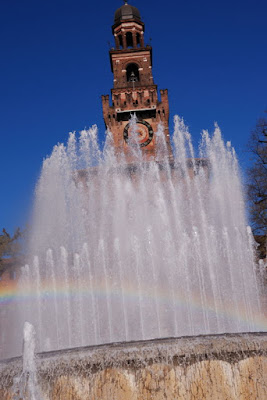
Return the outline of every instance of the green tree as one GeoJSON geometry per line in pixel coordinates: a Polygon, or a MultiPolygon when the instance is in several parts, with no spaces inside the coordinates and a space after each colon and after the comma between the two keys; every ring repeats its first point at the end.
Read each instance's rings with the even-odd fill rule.
{"type": "Polygon", "coordinates": [[[254,235],[267,236],[267,118],[260,118],[257,123],[255,129],[251,132],[251,136],[248,145],[248,150],[251,155],[251,165],[248,169],[247,174],[247,192],[249,205],[249,209],[252,228],[254,235]]]}
{"type": "Polygon", "coordinates": [[[11,236],[4,228],[1,235],[0,236],[0,275],[4,272],[5,268],[5,265],[4,260],[8,258],[12,258],[16,259],[20,253],[21,249],[20,238],[22,237],[22,233],[19,228],[15,231],[15,232],[13,236],[11,236]]]}

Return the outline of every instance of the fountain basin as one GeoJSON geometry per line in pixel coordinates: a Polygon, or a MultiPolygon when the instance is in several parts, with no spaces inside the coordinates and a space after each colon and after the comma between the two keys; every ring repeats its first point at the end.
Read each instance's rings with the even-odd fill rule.
{"type": "MultiPolygon", "coordinates": [[[[42,400],[54,399],[71,400],[150,400],[170,399],[181,400],[222,399],[263,400],[267,398],[267,333],[246,333],[242,334],[209,335],[205,336],[173,338],[125,343],[119,343],[66,350],[37,354],[36,359],[36,367],[39,390],[42,394],[42,400]]],[[[15,400],[14,383],[22,373],[22,358],[16,358],[0,362],[0,400],[15,400]]]]}

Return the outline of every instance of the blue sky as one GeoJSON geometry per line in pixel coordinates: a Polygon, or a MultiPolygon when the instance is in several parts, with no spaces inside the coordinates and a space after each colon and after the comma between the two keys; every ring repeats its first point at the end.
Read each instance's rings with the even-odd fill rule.
{"type": "MultiPolygon", "coordinates": [[[[112,76],[109,63],[109,42],[113,44],[111,29],[115,10],[124,3],[120,0],[95,2],[82,0],[23,0],[0,0],[0,69],[0,154],[1,162],[0,175],[1,193],[0,226],[12,232],[16,226],[25,227],[33,199],[34,188],[39,175],[43,158],[50,154],[54,145],[59,142],[65,142],[69,131],[77,131],[96,123],[99,128],[100,141],[104,141],[104,125],[102,120],[100,95],[109,93],[112,83],[112,76]]],[[[208,0],[184,2],[180,1],[134,0],[129,3],[138,7],[146,26],[145,38],[147,43],[152,39],[153,53],[153,76],[159,88],[168,88],[171,112],[170,126],[172,131],[172,118],[175,113],[185,118],[197,145],[202,128],[211,130],[215,121],[219,124],[226,140],[230,140],[236,149],[243,170],[246,165],[248,157],[244,150],[250,131],[267,106],[267,4],[266,0],[248,1],[237,0],[218,2],[208,0]]]]}

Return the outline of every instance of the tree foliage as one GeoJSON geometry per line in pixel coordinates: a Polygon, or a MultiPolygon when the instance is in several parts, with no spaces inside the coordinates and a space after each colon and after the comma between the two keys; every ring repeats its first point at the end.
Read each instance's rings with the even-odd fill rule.
{"type": "Polygon", "coordinates": [[[18,240],[22,237],[22,233],[19,228],[15,231],[15,232],[13,236],[11,236],[4,228],[1,235],[0,236],[0,276],[3,271],[4,271],[5,267],[5,265],[4,260],[8,258],[15,258],[19,255],[21,248],[20,241],[18,240]]]}
{"type": "Polygon", "coordinates": [[[259,235],[267,236],[267,118],[260,118],[257,123],[255,129],[251,132],[251,136],[248,145],[248,149],[251,155],[251,159],[252,163],[247,172],[248,177],[247,190],[249,205],[249,209],[253,233],[259,235]]]}

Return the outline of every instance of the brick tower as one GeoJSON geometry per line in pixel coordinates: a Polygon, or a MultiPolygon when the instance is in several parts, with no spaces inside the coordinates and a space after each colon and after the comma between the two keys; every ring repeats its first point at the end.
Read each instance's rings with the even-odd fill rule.
{"type": "Polygon", "coordinates": [[[103,114],[106,127],[112,132],[117,155],[124,153],[128,161],[131,162],[129,154],[129,138],[131,134],[131,128],[128,121],[133,113],[137,118],[137,130],[139,137],[139,145],[142,150],[145,161],[153,160],[157,155],[157,144],[155,134],[158,129],[158,125],[161,123],[163,127],[166,144],[166,155],[172,160],[172,155],[169,136],[169,112],[168,93],[167,89],[160,90],[161,102],[158,97],[157,85],[154,82],[152,74],[152,47],[144,43],[144,30],[145,26],[141,19],[139,11],[137,8],[130,5],[125,0],[125,4],[116,11],[114,23],[112,27],[112,31],[115,38],[115,47],[110,50],[110,55],[111,67],[114,77],[114,85],[111,91],[112,97],[112,105],[110,105],[109,95],[102,95],[103,114]]]}

